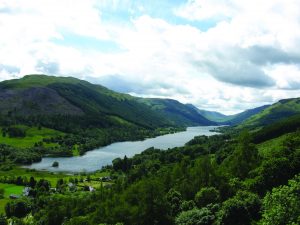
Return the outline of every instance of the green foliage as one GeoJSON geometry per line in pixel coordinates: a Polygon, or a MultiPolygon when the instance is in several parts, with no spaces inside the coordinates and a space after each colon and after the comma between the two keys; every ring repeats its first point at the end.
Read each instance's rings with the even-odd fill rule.
{"type": "Polygon", "coordinates": [[[238,225],[244,225],[251,224],[252,220],[257,220],[259,217],[261,206],[261,201],[258,196],[252,193],[243,191],[240,191],[233,197],[229,199],[222,203],[222,205],[221,209],[218,213],[218,224],[231,225],[233,224],[238,225]]]}
{"type": "Polygon", "coordinates": [[[176,216],[175,224],[178,225],[212,225],[215,219],[215,213],[213,209],[215,206],[211,207],[204,207],[200,209],[195,208],[191,210],[182,212],[177,218],[176,216]]]}
{"type": "Polygon", "coordinates": [[[181,211],[188,211],[193,209],[196,208],[196,205],[194,201],[192,200],[186,200],[182,201],[180,208],[181,211]]]}
{"type": "Polygon", "coordinates": [[[286,225],[299,224],[300,222],[300,176],[298,176],[294,179],[289,181],[288,185],[275,188],[264,197],[263,202],[263,210],[261,224],[266,225],[273,225],[288,224],[286,225]]]}
{"type": "Polygon", "coordinates": [[[31,203],[26,199],[19,199],[8,203],[5,208],[6,214],[8,218],[14,217],[21,218],[25,217],[31,210],[31,203]]]}
{"type": "Polygon", "coordinates": [[[203,187],[205,188],[200,188],[202,189],[198,192],[197,193],[195,197],[195,202],[199,209],[200,208],[207,206],[209,204],[214,204],[219,202],[220,200],[220,195],[219,191],[216,188],[212,187],[203,187]]]}
{"type": "Polygon", "coordinates": [[[251,138],[250,134],[246,131],[245,131],[240,134],[239,138],[239,143],[235,150],[234,151],[231,157],[229,157],[227,163],[225,161],[225,166],[229,164],[231,165],[227,166],[230,168],[233,175],[235,176],[243,179],[247,177],[249,172],[253,169],[258,165],[260,160],[259,158],[258,151],[255,145],[251,143],[251,138]]]}
{"type": "Polygon", "coordinates": [[[8,223],[4,215],[0,214],[0,225],[7,225],[8,223]]]}
{"type": "Polygon", "coordinates": [[[166,199],[168,203],[168,207],[170,212],[170,215],[174,217],[181,211],[182,199],[182,198],[181,194],[177,191],[173,189],[170,189],[168,193],[166,195],[166,199]]]}
{"type": "Polygon", "coordinates": [[[255,143],[260,143],[264,141],[272,139],[280,136],[284,134],[297,131],[300,127],[300,116],[298,113],[297,115],[282,119],[265,127],[258,131],[253,134],[255,143]]]}

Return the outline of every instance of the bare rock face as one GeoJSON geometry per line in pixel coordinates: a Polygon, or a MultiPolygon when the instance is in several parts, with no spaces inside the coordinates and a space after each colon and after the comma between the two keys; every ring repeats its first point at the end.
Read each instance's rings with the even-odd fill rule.
{"type": "Polygon", "coordinates": [[[55,90],[45,87],[31,87],[33,88],[21,89],[0,89],[0,114],[5,115],[11,113],[17,115],[73,115],[83,115],[84,113],[81,109],[73,105],[68,101],[59,95],[55,90]]]}

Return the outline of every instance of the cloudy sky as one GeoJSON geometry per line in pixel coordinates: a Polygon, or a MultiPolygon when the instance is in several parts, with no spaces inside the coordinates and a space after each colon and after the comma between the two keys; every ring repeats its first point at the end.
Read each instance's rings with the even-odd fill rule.
{"type": "Polygon", "coordinates": [[[173,98],[186,103],[192,103],[200,108],[219,111],[228,114],[239,112],[246,109],[275,102],[281,98],[300,97],[300,0],[143,0],[22,0],[0,0],[0,80],[18,78],[24,75],[37,73],[65,76],[72,76],[98,83],[118,91],[138,96],[173,98]]]}

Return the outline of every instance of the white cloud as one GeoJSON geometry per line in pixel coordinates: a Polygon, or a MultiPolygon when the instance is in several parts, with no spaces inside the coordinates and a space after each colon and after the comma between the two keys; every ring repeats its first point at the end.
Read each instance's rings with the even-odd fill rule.
{"type": "MultiPolygon", "coordinates": [[[[0,80],[31,73],[52,73],[57,75],[98,78],[109,75],[118,75],[128,85],[139,85],[146,90],[134,89],[132,93],[139,95],[170,97],[186,102],[191,102],[200,107],[230,113],[272,102],[281,98],[296,97],[300,88],[299,68],[300,62],[299,46],[300,40],[300,0],[268,0],[264,1],[228,0],[193,0],[172,9],[175,14],[186,19],[185,25],[174,24],[164,19],[144,15],[117,23],[107,22],[102,16],[108,8],[118,14],[118,4],[130,6],[132,2],[127,0],[122,2],[109,0],[101,1],[77,1],[63,0],[55,3],[50,0],[41,1],[37,0],[22,1],[18,0],[5,0],[0,2],[0,80]],[[108,52],[95,49],[83,49],[73,44],[67,45],[59,44],[53,40],[64,40],[66,34],[88,37],[98,40],[107,40],[119,46],[121,50],[108,52]],[[209,20],[214,20],[217,24],[206,31],[202,31],[193,25],[209,20]]],[[[140,4],[141,13],[144,7],[140,4]]]]}
{"type": "Polygon", "coordinates": [[[230,2],[225,0],[213,0],[209,1],[203,0],[188,0],[188,2],[179,7],[175,9],[174,8],[174,13],[179,16],[186,18],[190,20],[198,20],[217,19],[217,20],[231,17],[234,13],[234,9],[230,2]]]}

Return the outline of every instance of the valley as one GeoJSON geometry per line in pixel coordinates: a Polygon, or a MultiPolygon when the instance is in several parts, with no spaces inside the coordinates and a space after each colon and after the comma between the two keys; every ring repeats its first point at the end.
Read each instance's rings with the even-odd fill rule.
{"type": "Polygon", "coordinates": [[[174,224],[178,225],[199,223],[204,224],[269,224],[276,218],[275,224],[297,224],[299,220],[299,209],[300,137],[300,102],[299,98],[281,100],[273,104],[247,110],[238,114],[227,116],[217,112],[202,110],[190,104],[183,104],[173,99],[141,98],[112,91],[104,87],[69,77],[55,77],[43,75],[30,75],[20,79],[5,81],[0,83],[0,126],[1,130],[0,145],[0,222],[7,221],[22,224],[71,225],[126,224],[174,224]],[[28,193],[22,194],[26,187],[30,189],[28,193]]]}

